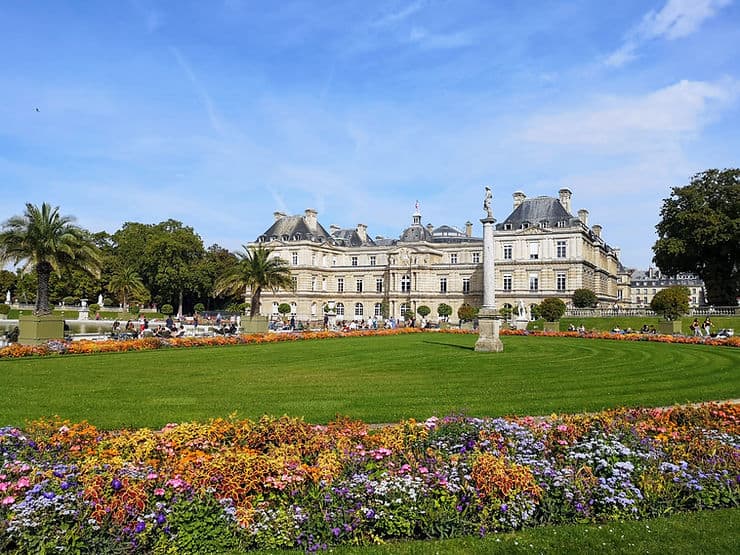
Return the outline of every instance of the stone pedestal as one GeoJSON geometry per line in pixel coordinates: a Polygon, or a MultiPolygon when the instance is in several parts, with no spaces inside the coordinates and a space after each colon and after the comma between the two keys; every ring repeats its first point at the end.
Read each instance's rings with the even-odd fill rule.
{"type": "Polygon", "coordinates": [[[252,318],[246,317],[242,318],[241,323],[241,331],[246,334],[257,333],[267,333],[268,329],[268,318],[264,316],[256,316],[252,318]]]}
{"type": "Polygon", "coordinates": [[[19,335],[18,342],[23,345],[37,345],[45,343],[50,340],[62,340],[64,337],[64,319],[54,315],[37,316],[35,315],[19,315],[19,335]]]}
{"type": "Polygon", "coordinates": [[[516,318],[514,321],[514,325],[517,330],[526,330],[528,325],[530,321],[528,318],[516,318]]]}
{"type": "Polygon", "coordinates": [[[480,352],[502,352],[504,348],[499,336],[500,328],[500,320],[495,310],[483,308],[479,312],[478,316],[479,322],[479,338],[475,345],[475,351],[480,352]]]}

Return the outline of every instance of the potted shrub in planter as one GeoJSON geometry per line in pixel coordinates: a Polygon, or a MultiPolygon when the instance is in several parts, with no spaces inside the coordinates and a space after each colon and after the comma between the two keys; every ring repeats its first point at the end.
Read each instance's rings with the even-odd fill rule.
{"type": "Polygon", "coordinates": [[[479,309],[470,305],[471,304],[463,303],[458,310],[458,316],[461,327],[465,329],[473,329],[474,325],[474,321],[478,314],[479,309]]]}
{"type": "Polygon", "coordinates": [[[442,303],[437,307],[437,312],[439,317],[440,327],[442,329],[446,329],[448,326],[447,321],[448,317],[452,314],[452,308],[449,304],[442,303]]]}
{"type": "Polygon", "coordinates": [[[650,305],[652,310],[663,317],[665,321],[659,322],[658,327],[659,333],[670,335],[675,334],[680,334],[682,330],[681,316],[688,313],[690,293],[688,288],[684,286],[672,286],[658,292],[653,298],[650,305]]]}
{"type": "Polygon", "coordinates": [[[0,320],[8,319],[7,318],[7,316],[11,309],[11,306],[5,303],[0,303],[0,320]]]}
{"type": "Polygon", "coordinates": [[[543,325],[544,331],[559,331],[560,327],[560,319],[564,314],[566,310],[566,304],[559,298],[553,297],[544,299],[539,305],[539,314],[545,321],[543,325]]]}

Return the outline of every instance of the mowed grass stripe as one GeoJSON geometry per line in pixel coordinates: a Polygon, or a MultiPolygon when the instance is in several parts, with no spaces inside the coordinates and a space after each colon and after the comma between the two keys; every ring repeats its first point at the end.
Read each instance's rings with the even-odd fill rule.
{"type": "Polygon", "coordinates": [[[157,427],[172,421],[204,420],[236,413],[240,417],[257,418],[264,414],[301,416],[312,422],[326,422],[336,415],[346,415],[370,422],[384,422],[461,412],[477,416],[593,411],[618,406],[657,406],[740,397],[740,349],[705,346],[538,337],[504,337],[505,352],[496,354],[475,353],[476,335],[416,334],[401,336],[350,338],[273,344],[7,360],[0,362],[0,424],[22,425],[25,420],[57,414],[72,420],[86,419],[102,428],[146,426],[157,427]]]}

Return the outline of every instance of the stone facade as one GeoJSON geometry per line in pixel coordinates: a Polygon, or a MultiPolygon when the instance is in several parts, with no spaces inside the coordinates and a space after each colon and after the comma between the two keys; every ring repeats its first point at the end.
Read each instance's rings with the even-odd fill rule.
{"type": "Polygon", "coordinates": [[[681,273],[674,277],[665,276],[657,268],[650,268],[646,271],[636,270],[630,270],[630,293],[632,306],[639,308],[648,307],[657,292],[672,286],[684,286],[688,288],[690,293],[689,302],[691,307],[695,308],[706,304],[704,282],[697,276],[690,273],[681,273]]]}
{"type": "MultiPolygon", "coordinates": [[[[304,216],[288,216],[276,211],[274,222],[256,241],[267,245],[290,265],[294,278],[294,291],[263,292],[261,312],[266,315],[277,314],[277,305],[283,302],[290,303],[297,319],[314,323],[323,321],[325,306],[334,306],[337,320],[359,320],[386,315],[400,319],[410,309],[415,315],[419,306],[426,305],[433,311],[429,318],[436,321],[437,307],[443,303],[453,307],[451,322],[457,322],[457,310],[464,302],[480,308],[483,300],[483,238],[473,236],[473,223],[467,222],[464,230],[448,225],[437,227],[423,224],[418,205],[410,224],[397,239],[371,238],[364,223],[346,230],[332,225],[328,231],[320,224],[315,210],[306,210],[304,216]]],[[[586,287],[594,290],[602,303],[613,304],[617,299],[618,251],[604,242],[600,225],[588,226],[588,211],[582,210],[576,218],[570,212],[571,191],[562,189],[558,198],[544,197],[528,198],[521,192],[514,193],[514,211],[495,227],[495,294],[497,309],[516,307],[520,298],[528,305],[537,304],[547,297],[558,296],[568,303],[575,289],[586,287]]]]}

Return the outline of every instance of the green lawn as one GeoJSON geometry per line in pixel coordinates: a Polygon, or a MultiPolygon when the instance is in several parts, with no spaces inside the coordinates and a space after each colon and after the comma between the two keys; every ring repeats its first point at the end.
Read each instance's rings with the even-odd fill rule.
{"type": "MultiPolygon", "coordinates": [[[[419,555],[436,554],[445,555],[544,554],[620,554],[624,555],[670,553],[674,555],[693,555],[699,553],[716,555],[723,554],[733,555],[740,552],[740,510],[736,509],[679,514],[667,518],[582,525],[554,526],[528,529],[511,533],[490,535],[484,538],[465,538],[435,541],[417,541],[390,543],[378,546],[356,547],[333,547],[332,552],[338,555],[419,555]]],[[[280,551],[260,552],[255,553],[287,554],[296,552],[280,551]]]]}
{"type": "Polygon", "coordinates": [[[102,428],[160,426],[171,421],[204,420],[236,412],[239,417],[259,418],[262,414],[303,416],[309,422],[326,422],[339,413],[371,422],[390,422],[411,417],[422,419],[461,411],[474,416],[594,411],[616,406],[659,406],[690,402],[740,398],[740,348],[537,337],[504,337],[505,352],[497,354],[473,352],[476,335],[427,334],[337,339],[289,343],[6,360],[0,361],[0,424],[22,425],[25,420],[57,414],[74,421],[85,419],[102,428]]]}

